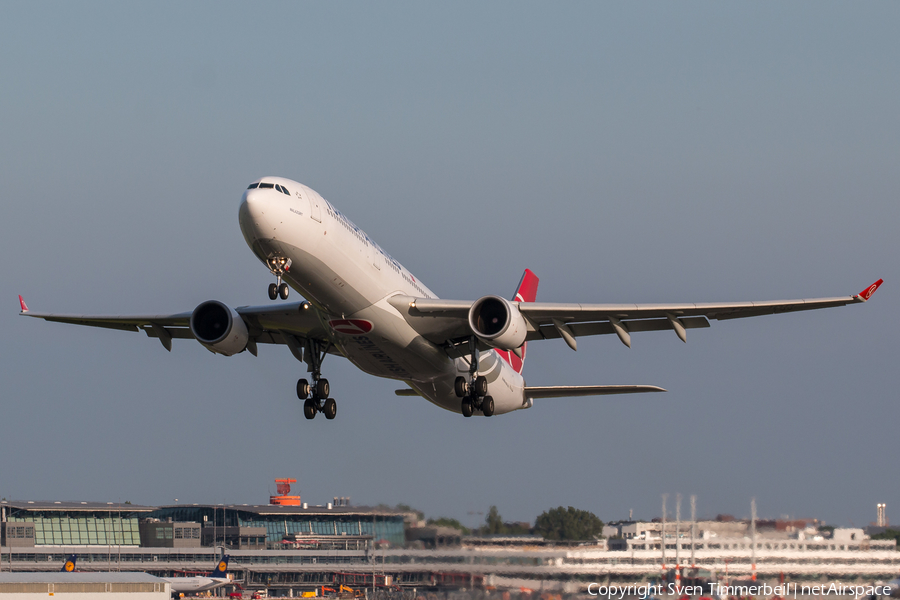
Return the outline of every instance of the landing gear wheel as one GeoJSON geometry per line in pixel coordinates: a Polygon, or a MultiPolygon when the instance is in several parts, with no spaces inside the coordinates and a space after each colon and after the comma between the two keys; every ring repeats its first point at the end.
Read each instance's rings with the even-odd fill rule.
{"type": "Polygon", "coordinates": [[[494,402],[492,396],[485,396],[482,401],[482,409],[484,416],[489,417],[494,414],[494,402]]]}
{"type": "Polygon", "coordinates": [[[456,378],[454,386],[454,390],[457,397],[461,398],[466,396],[468,392],[468,387],[467,382],[465,377],[460,376],[456,378]]]}
{"type": "Polygon", "coordinates": [[[286,283],[281,283],[278,287],[278,294],[282,300],[286,300],[288,298],[290,289],[286,283]]]}
{"type": "Polygon", "coordinates": [[[474,382],[473,389],[473,394],[477,396],[486,396],[488,388],[488,383],[486,377],[482,376],[477,376],[474,382]]]}
{"type": "Polygon", "coordinates": [[[276,283],[271,283],[268,287],[268,295],[271,300],[275,300],[278,295],[278,287],[276,283]]]}
{"type": "Polygon", "coordinates": [[[321,398],[327,398],[330,392],[330,388],[329,383],[327,379],[319,379],[315,385],[315,393],[316,397],[321,398]]]}
{"type": "Polygon", "coordinates": [[[474,403],[470,397],[464,397],[461,403],[461,411],[463,416],[468,418],[472,416],[474,412],[474,403]]]}
{"type": "Polygon", "coordinates": [[[299,379],[297,383],[297,392],[298,398],[302,400],[306,400],[309,396],[310,388],[308,381],[305,379],[299,379]]]}
{"type": "Polygon", "coordinates": [[[331,420],[335,418],[336,414],[336,401],[332,398],[328,398],[325,402],[322,410],[327,420],[331,420]]]}
{"type": "Polygon", "coordinates": [[[314,419],[318,410],[315,401],[311,399],[307,399],[304,403],[303,413],[306,419],[310,420],[314,419]]]}

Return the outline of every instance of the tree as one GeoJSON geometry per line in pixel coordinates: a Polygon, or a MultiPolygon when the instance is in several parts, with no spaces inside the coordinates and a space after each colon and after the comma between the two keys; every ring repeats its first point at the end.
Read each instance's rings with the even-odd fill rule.
{"type": "Polygon", "coordinates": [[[884,532],[870,536],[872,540],[884,540],[895,539],[898,545],[895,549],[900,550],[900,530],[889,528],[884,531],[884,532]]]}
{"type": "Polygon", "coordinates": [[[435,526],[448,527],[456,529],[467,535],[470,533],[470,530],[464,526],[456,519],[444,517],[436,519],[428,519],[427,524],[435,526]]]}
{"type": "Polygon", "coordinates": [[[419,521],[424,520],[425,516],[424,512],[413,508],[405,503],[398,503],[395,508],[396,510],[408,513],[415,513],[419,521]]]}
{"type": "Polygon", "coordinates": [[[501,534],[507,532],[502,519],[496,506],[492,505],[489,510],[485,520],[485,534],[501,534]]]}
{"type": "Polygon", "coordinates": [[[542,535],[545,539],[556,540],[589,540],[594,539],[602,533],[603,523],[597,516],[590,512],[569,507],[565,508],[561,506],[544,512],[535,521],[535,533],[542,535]]]}

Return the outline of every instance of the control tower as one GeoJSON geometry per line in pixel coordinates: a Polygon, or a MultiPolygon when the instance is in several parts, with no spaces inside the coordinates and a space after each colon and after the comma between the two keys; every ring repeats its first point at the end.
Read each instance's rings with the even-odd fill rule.
{"type": "Polygon", "coordinates": [[[270,496],[270,505],[295,506],[301,506],[301,495],[289,495],[291,491],[291,484],[296,483],[296,479],[287,479],[275,479],[277,486],[277,491],[279,495],[275,496],[270,496]]]}

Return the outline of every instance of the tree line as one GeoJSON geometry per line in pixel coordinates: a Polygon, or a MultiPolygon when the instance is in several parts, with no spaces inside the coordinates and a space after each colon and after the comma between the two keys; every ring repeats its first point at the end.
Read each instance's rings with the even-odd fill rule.
{"type": "Polygon", "coordinates": [[[444,517],[433,519],[428,519],[427,524],[454,528],[466,535],[538,535],[549,540],[567,540],[571,541],[592,540],[602,536],[603,521],[591,512],[574,508],[561,506],[545,511],[538,516],[533,526],[527,523],[511,522],[504,521],[497,507],[490,506],[483,525],[474,529],[467,528],[456,519],[444,517]]]}

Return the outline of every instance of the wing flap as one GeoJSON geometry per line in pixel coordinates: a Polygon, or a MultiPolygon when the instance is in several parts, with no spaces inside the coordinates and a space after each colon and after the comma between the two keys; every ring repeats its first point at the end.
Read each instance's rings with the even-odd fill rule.
{"type": "Polygon", "coordinates": [[[191,313],[183,313],[172,315],[122,316],[97,316],[38,313],[29,311],[19,313],[25,316],[40,318],[47,321],[130,331],[138,331],[141,326],[155,324],[165,327],[188,327],[191,313]]]}
{"type": "Polygon", "coordinates": [[[521,312],[533,320],[544,323],[555,317],[564,321],[582,321],[607,320],[610,315],[620,319],[665,318],[668,313],[677,316],[700,316],[719,320],[842,306],[863,301],[857,296],[844,296],[845,297],[755,302],[668,304],[569,304],[543,303],[524,303],[519,305],[521,312]]]}
{"type": "MultiPolygon", "coordinates": [[[[597,322],[575,323],[565,323],[575,337],[610,334],[616,333],[614,326],[608,321],[601,321],[597,322]]],[[[622,321],[627,327],[629,332],[659,331],[671,330],[672,326],[667,318],[661,319],[627,320],[622,321]]],[[[554,339],[562,337],[556,325],[549,325],[541,325],[537,331],[529,331],[526,337],[527,341],[543,339],[554,339]]],[[[711,327],[706,317],[687,317],[679,319],[685,329],[704,328],[711,327]]]]}

